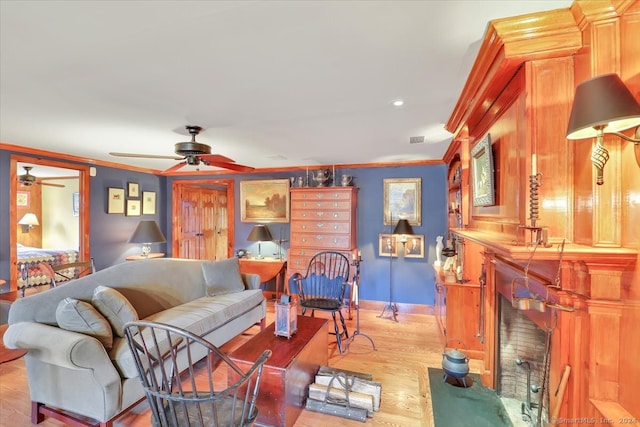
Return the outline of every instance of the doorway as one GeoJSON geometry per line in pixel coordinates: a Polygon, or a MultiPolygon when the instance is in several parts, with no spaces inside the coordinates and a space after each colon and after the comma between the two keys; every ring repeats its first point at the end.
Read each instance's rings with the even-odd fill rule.
{"type": "Polygon", "coordinates": [[[182,180],[173,182],[172,231],[173,238],[172,249],[173,256],[190,259],[200,259],[214,261],[233,257],[234,215],[234,181],[227,179],[213,180],[182,180]]]}
{"type": "Polygon", "coordinates": [[[18,244],[24,244],[21,240],[36,247],[55,246],[61,239],[78,247],[78,258],[83,259],[90,259],[89,236],[90,215],[89,210],[89,196],[90,192],[89,167],[76,164],[21,155],[12,155],[10,162],[10,195],[12,202],[10,208],[10,291],[18,291],[18,244]],[[74,190],[77,181],[77,191],[71,192],[76,194],[70,195],[68,202],[69,211],[75,216],[77,211],[77,220],[72,222],[74,237],[66,237],[56,238],[55,234],[46,235],[47,219],[41,216],[48,211],[42,209],[43,198],[56,192],[41,191],[42,188],[49,187],[63,189],[72,185],[65,185],[66,179],[74,181],[74,190]],[[37,231],[33,236],[22,235],[18,222],[31,207],[37,209],[40,215],[37,231]],[[47,168],[55,168],[57,179],[48,179],[54,177],[36,177],[47,168]],[[26,175],[36,176],[20,183],[18,177],[26,175]],[[25,186],[25,181],[32,181],[30,187],[36,187],[33,192],[27,190],[29,185],[25,186]],[[36,199],[30,200],[31,193],[36,194],[36,199]],[[25,170],[24,165],[31,166],[31,170],[25,170]]]}

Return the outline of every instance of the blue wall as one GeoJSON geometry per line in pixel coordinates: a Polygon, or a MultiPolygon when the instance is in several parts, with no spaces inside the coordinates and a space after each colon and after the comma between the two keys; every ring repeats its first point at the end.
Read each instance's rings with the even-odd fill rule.
{"type": "MultiPolygon", "coordinates": [[[[348,174],[354,176],[354,185],[359,188],[358,195],[357,226],[358,246],[362,253],[360,298],[364,300],[388,301],[390,289],[390,266],[393,285],[393,302],[434,305],[433,262],[435,258],[436,235],[446,235],[446,165],[428,166],[375,167],[369,168],[336,168],[336,175],[348,174]],[[384,178],[422,178],[422,225],[413,227],[414,233],[425,235],[425,258],[405,258],[401,255],[391,260],[387,257],[378,257],[378,238],[380,233],[391,233],[393,226],[383,226],[383,182],[384,178]]],[[[254,254],[258,253],[257,243],[245,240],[254,224],[240,222],[240,181],[245,180],[278,179],[299,176],[301,172],[297,171],[293,174],[285,172],[261,174],[217,176],[215,177],[233,179],[235,183],[235,207],[236,217],[234,241],[235,249],[244,248],[248,249],[254,254]]],[[[278,239],[281,234],[288,240],[290,228],[288,223],[273,223],[268,225],[274,239],[278,239]]],[[[277,245],[273,243],[262,243],[261,250],[264,256],[273,256],[277,253],[277,245]]],[[[167,184],[167,195],[171,198],[169,190],[174,179],[169,178],[167,184]]],[[[289,247],[288,242],[283,244],[285,251],[289,247]]]]}
{"type": "MultiPolygon", "coordinates": [[[[357,219],[358,245],[362,253],[360,298],[364,300],[389,301],[391,267],[394,302],[434,305],[433,262],[435,258],[435,240],[437,235],[446,235],[446,165],[441,165],[358,168],[336,168],[336,175],[349,174],[354,176],[354,185],[359,188],[357,219]],[[425,258],[405,258],[401,255],[392,259],[378,256],[378,234],[392,232],[392,226],[383,226],[383,182],[384,178],[422,178],[422,225],[413,227],[415,233],[425,235],[425,258]]],[[[107,167],[96,166],[97,174],[91,178],[91,225],[90,248],[99,269],[124,261],[124,257],[139,253],[139,247],[126,242],[140,219],[155,219],[170,241],[171,203],[171,188],[174,180],[195,178],[191,177],[165,177],[107,167]],[[140,183],[140,191],[156,191],[157,214],[153,216],[128,217],[121,214],[106,214],[108,187],[126,188],[128,182],[140,183]]],[[[236,217],[234,241],[234,249],[247,248],[255,254],[258,250],[256,242],[248,242],[246,238],[254,224],[240,222],[240,181],[247,180],[288,178],[292,175],[298,176],[302,173],[298,170],[294,172],[285,172],[244,175],[216,175],[215,179],[226,178],[235,180],[235,207],[236,217]]],[[[1,203],[0,208],[0,277],[9,278],[9,203],[1,203]]],[[[10,152],[0,149],[0,200],[9,200],[9,170],[10,152]]],[[[268,225],[274,238],[278,239],[281,234],[288,240],[289,224],[275,223],[268,225]]],[[[271,256],[278,252],[275,243],[262,243],[262,255],[271,256]]],[[[166,252],[169,256],[171,249],[169,244],[155,244],[152,251],[166,252]]],[[[283,244],[285,250],[289,247],[287,242],[283,244]]]]}

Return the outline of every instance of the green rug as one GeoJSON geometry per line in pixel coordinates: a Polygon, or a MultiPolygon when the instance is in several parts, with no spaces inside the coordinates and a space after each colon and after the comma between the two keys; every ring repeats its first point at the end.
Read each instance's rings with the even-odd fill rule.
{"type": "Polygon", "coordinates": [[[485,387],[481,383],[479,376],[472,374],[466,377],[467,388],[462,387],[462,381],[452,377],[448,377],[446,383],[443,379],[444,373],[442,369],[428,368],[435,427],[512,427],[513,425],[500,399],[494,391],[485,387]]]}

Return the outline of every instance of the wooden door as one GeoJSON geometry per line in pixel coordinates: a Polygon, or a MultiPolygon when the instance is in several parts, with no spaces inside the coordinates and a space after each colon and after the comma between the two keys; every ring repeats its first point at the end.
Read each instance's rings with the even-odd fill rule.
{"type": "Polygon", "coordinates": [[[192,187],[182,187],[180,194],[180,235],[177,236],[179,251],[178,257],[190,259],[198,259],[201,252],[200,225],[201,216],[200,213],[200,189],[192,187]]]}
{"type": "Polygon", "coordinates": [[[220,189],[222,190],[214,190],[216,195],[215,198],[214,203],[216,214],[213,219],[215,237],[215,244],[213,248],[213,257],[208,259],[220,260],[228,258],[228,249],[229,243],[228,235],[229,231],[228,227],[227,202],[227,197],[226,190],[220,189]]]}
{"type": "Polygon", "coordinates": [[[179,258],[217,260],[227,258],[228,230],[226,216],[226,190],[198,187],[185,187],[180,190],[180,233],[178,237],[179,243],[179,258]]]}

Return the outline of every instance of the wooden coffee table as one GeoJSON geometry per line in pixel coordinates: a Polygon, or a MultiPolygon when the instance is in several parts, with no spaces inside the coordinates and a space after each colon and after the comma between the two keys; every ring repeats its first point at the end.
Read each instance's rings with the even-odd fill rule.
{"type": "MultiPolygon", "coordinates": [[[[290,339],[274,335],[275,323],[271,324],[236,350],[231,353],[230,357],[241,369],[246,370],[251,367],[265,349],[270,349],[273,353],[264,366],[257,403],[258,411],[256,425],[271,426],[293,426],[304,407],[308,385],[315,381],[315,375],[320,367],[328,364],[328,324],[326,319],[298,316],[297,321],[297,332],[290,339]]],[[[236,381],[239,376],[229,368],[229,383],[236,381]]]]}

